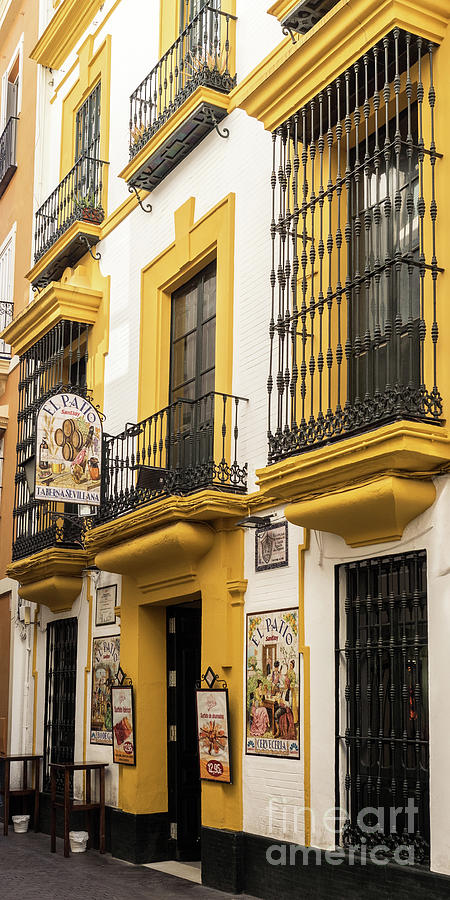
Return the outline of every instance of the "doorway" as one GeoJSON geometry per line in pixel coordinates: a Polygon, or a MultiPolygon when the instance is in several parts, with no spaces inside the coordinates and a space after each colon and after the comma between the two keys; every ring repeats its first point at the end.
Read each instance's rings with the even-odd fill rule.
{"type": "Polygon", "coordinates": [[[189,604],[170,607],[167,611],[167,672],[168,773],[169,851],[169,858],[184,861],[200,861],[201,813],[201,785],[200,781],[197,738],[196,699],[195,688],[201,676],[201,600],[189,604]]]}

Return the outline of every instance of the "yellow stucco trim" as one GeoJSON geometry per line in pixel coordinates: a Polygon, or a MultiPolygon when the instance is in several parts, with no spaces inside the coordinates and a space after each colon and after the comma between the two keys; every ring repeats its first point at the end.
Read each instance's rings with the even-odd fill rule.
{"type": "Polygon", "coordinates": [[[304,724],[303,763],[305,826],[305,846],[310,846],[311,840],[311,711],[310,684],[310,648],[305,642],[305,553],[309,550],[310,542],[310,531],[304,528],[303,543],[298,545],[299,585],[299,651],[303,656],[303,694],[304,724]]]}
{"type": "Polygon", "coordinates": [[[0,359],[0,397],[2,396],[6,388],[7,381],[9,373],[10,361],[9,359],[0,359]]]}
{"type": "Polygon", "coordinates": [[[63,0],[50,21],[40,38],[31,52],[30,57],[43,66],[59,69],[80,38],[88,27],[95,15],[103,4],[104,0],[63,0]]]}
{"type": "Polygon", "coordinates": [[[61,282],[51,282],[18,316],[16,316],[4,331],[5,339],[11,345],[13,354],[21,356],[58,322],[64,319],[91,325],[95,322],[103,295],[101,291],[94,290],[90,287],[61,282]]]}
{"type": "Polygon", "coordinates": [[[179,522],[190,522],[194,523],[237,520],[247,514],[247,497],[219,491],[204,490],[185,496],[172,496],[138,508],[132,512],[92,529],[87,532],[85,540],[87,549],[90,555],[97,554],[125,541],[132,540],[164,525],[179,522]]]}
{"type": "Polygon", "coordinates": [[[257,472],[261,487],[279,502],[288,502],[285,513],[288,520],[298,525],[341,535],[350,546],[361,546],[400,539],[406,525],[423,512],[435,501],[435,490],[432,480],[433,475],[448,469],[450,460],[450,441],[446,429],[419,423],[402,421],[307,452],[296,455],[257,472]]]}
{"type": "Polygon", "coordinates": [[[436,490],[432,481],[410,478],[402,478],[389,475],[365,483],[326,493],[313,499],[302,500],[289,504],[285,508],[286,519],[294,524],[340,535],[352,547],[364,546],[400,540],[407,524],[431,506],[436,496],[436,490]]]}
{"type": "Polygon", "coordinates": [[[144,163],[151,158],[159,148],[196,109],[204,103],[208,103],[228,111],[229,95],[221,93],[200,85],[194,92],[179,108],[130,161],[118,175],[128,182],[144,163]]]}
{"type": "Polygon", "coordinates": [[[45,605],[54,612],[69,610],[82,588],[82,578],[81,574],[87,563],[88,557],[87,553],[83,550],[52,547],[12,563],[7,569],[7,575],[20,583],[20,597],[40,605],[45,605]]]}
{"type": "Polygon", "coordinates": [[[169,398],[170,329],[171,294],[215,258],[217,265],[216,290],[216,351],[215,390],[230,395],[232,388],[234,264],[235,195],[231,192],[194,224],[195,199],[190,197],[175,213],[175,241],[141,271],[141,318],[138,417],[141,420],[166,406],[169,398]]]}
{"type": "MultiPolygon", "coordinates": [[[[78,50],[79,70],[79,77],[62,102],[62,112],[60,175],[61,179],[68,173],[74,164],[75,158],[76,132],[76,113],[98,82],[101,82],[100,117],[100,160],[109,161],[110,113],[111,57],[111,36],[107,35],[99,49],[94,54],[94,35],[89,35],[78,50]]],[[[103,206],[106,210],[106,199],[108,195],[108,166],[104,166],[102,174],[103,181],[102,198],[103,206]]]]}
{"type": "MultiPolygon", "coordinates": [[[[83,762],[86,758],[88,720],[90,697],[88,691],[88,685],[89,675],[91,671],[91,657],[92,635],[92,620],[93,598],[90,578],[88,577],[86,586],[88,603],[88,630],[87,643],[86,664],[84,670],[84,692],[83,715],[83,762]]],[[[85,772],[84,777],[85,780],[85,772]]]]}
{"type": "MultiPolygon", "coordinates": [[[[159,31],[159,57],[161,58],[179,36],[181,19],[181,3],[185,4],[187,0],[160,0],[159,31]]],[[[236,9],[236,0],[222,0],[220,6],[222,11],[235,15],[236,9]]]]}
{"type": "Polygon", "coordinates": [[[350,437],[308,452],[303,452],[260,470],[256,473],[261,487],[278,500],[290,501],[298,499],[311,499],[327,492],[352,486],[386,474],[403,475],[413,478],[419,475],[430,478],[450,462],[450,440],[446,428],[414,422],[400,421],[354,437],[350,437]]]}
{"type": "Polygon", "coordinates": [[[55,258],[63,254],[69,244],[80,234],[95,236],[100,240],[100,230],[101,226],[83,221],[77,220],[64,232],[52,246],[38,261],[33,267],[25,276],[29,282],[34,282],[50,262],[55,258]]]}
{"type": "Polygon", "coordinates": [[[266,129],[272,131],[350,66],[396,25],[439,44],[444,38],[450,15],[448,0],[343,0],[306,34],[297,38],[294,45],[288,36],[257,65],[253,70],[230,94],[229,112],[238,107],[245,109],[248,114],[263,122],[266,129]]]}
{"type": "Polygon", "coordinates": [[[285,19],[288,14],[298,4],[299,0],[278,0],[274,3],[268,8],[267,13],[277,18],[280,22],[285,19]]]}
{"type": "Polygon", "coordinates": [[[244,626],[244,596],[247,584],[244,578],[244,547],[243,532],[218,519],[212,525],[180,521],[106,548],[95,556],[96,563],[104,570],[122,574],[121,637],[121,663],[135,685],[136,711],[139,728],[137,732],[137,764],[135,769],[121,770],[119,777],[119,805],[124,811],[136,813],[167,812],[167,719],[165,634],[167,605],[202,598],[202,672],[210,664],[221,677],[226,677],[230,693],[230,715],[233,738],[232,745],[233,785],[202,783],[202,825],[240,831],[242,826],[243,654],[244,626]]]}

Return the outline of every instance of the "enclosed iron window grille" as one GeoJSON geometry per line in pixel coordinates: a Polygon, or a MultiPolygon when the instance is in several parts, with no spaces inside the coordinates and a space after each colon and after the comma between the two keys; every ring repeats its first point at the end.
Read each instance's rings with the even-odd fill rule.
{"type": "Polygon", "coordinates": [[[437,212],[435,170],[439,156],[435,145],[434,117],[436,94],[433,79],[434,46],[397,28],[273,133],[271,304],[268,398],[269,463],[337,438],[401,418],[438,421],[442,414],[442,400],[437,385],[437,291],[436,224],[437,212]]]}
{"type": "MultiPolygon", "coordinates": [[[[47,627],[47,652],[44,735],[44,776],[43,783],[44,791],[50,791],[51,763],[70,763],[74,761],[76,680],[77,662],[77,635],[78,623],[76,618],[68,618],[49,623],[47,627]]],[[[64,776],[57,772],[57,792],[64,793],[64,776]]]]}
{"type": "Polygon", "coordinates": [[[357,849],[379,847],[379,856],[406,855],[416,863],[424,863],[429,857],[429,757],[426,551],[382,557],[350,563],[340,567],[340,587],[337,591],[336,616],[336,697],[338,721],[335,770],[339,773],[336,806],[348,812],[340,837],[342,845],[357,849]],[[339,594],[345,597],[345,602],[339,601],[339,594]]]}
{"type": "Polygon", "coordinates": [[[46,398],[59,389],[71,389],[86,396],[87,335],[89,326],[64,320],[55,326],[20,358],[17,458],[15,482],[15,498],[13,520],[13,559],[18,559],[59,543],[68,546],[78,546],[80,539],[80,526],[77,521],[58,520],[56,516],[57,504],[33,500],[29,494],[25,474],[22,464],[39,450],[35,445],[36,413],[46,398]]]}
{"type": "Polygon", "coordinates": [[[231,27],[237,18],[227,13],[223,13],[212,4],[204,4],[192,18],[188,9],[189,20],[176,40],[130,97],[130,158],[134,157],[153,135],[176,111],[200,84],[228,94],[236,84],[236,75],[230,71],[230,53],[231,27]]]}

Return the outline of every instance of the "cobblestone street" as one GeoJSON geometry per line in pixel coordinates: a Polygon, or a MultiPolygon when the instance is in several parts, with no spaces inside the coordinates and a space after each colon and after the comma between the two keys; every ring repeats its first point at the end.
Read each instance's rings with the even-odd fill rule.
{"type": "MultiPolygon", "coordinates": [[[[72,854],[68,860],[63,857],[63,840],[57,840],[57,854],[50,854],[50,839],[48,835],[32,833],[16,835],[11,829],[8,838],[0,837],[0,900],[76,900],[123,900],[128,897],[137,900],[154,897],[158,900],[174,900],[181,897],[190,900],[231,900],[235,895],[219,892],[199,885],[143,866],[134,866],[112,858],[109,854],[102,856],[94,850],[81,854],[72,854]]],[[[252,900],[245,895],[239,895],[239,900],[252,900]]]]}

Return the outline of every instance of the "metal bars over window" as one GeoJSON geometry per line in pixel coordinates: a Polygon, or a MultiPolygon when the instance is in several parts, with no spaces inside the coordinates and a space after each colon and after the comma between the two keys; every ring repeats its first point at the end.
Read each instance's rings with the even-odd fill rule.
{"type": "Polygon", "coordinates": [[[337,735],[337,769],[340,773],[340,794],[336,805],[348,811],[341,837],[343,845],[360,849],[377,847],[380,856],[398,855],[416,863],[426,861],[429,854],[429,759],[426,552],[418,552],[389,556],[350,563],[340,567],[340,588],[338,592],[336,640],[337,696],[339,724],[337,735]]]}
{"type": "Polygon", "coordinates": [[[22,356],[20,360],[17,457],[13,530],[13,560],[62,542],[74,546],[79,542],[80,528],[77,522],[57,517],[57,504],[36,501],[30,497],[22,463],[36,454],[35,437],[36,415],[45,399],[59,389],[68,388],[86,395],[87,338],[88,325],[63,320],[56,325],[22,356]]]}
{"type": "MultiPolygon", "coordinates": [[[[50,791],[50,763],[70,763],[74,761],[75,727],[75,712],[77,657],[77,633],[78,623],[76,618],[70,618],[49,623],[47,627],[47,656],[44,737],[44,791],[50,791]]],[[[57,791],[62,794],[64,787],[64,777],[58,774],[57,779],[57,791]]]]}
{"type": "Polygon", "coordinates": [[[400,418],[438,421],[442,414],[442,403],[437,384],[437,346],[438,336],[436,232],[437,207],[435,170],[439,155],[435,142],[435,88],[433,78],[434,45],[396,28],[273,133],[271,294],[269,398],[269,463],[336,438],[400,418]]]}

